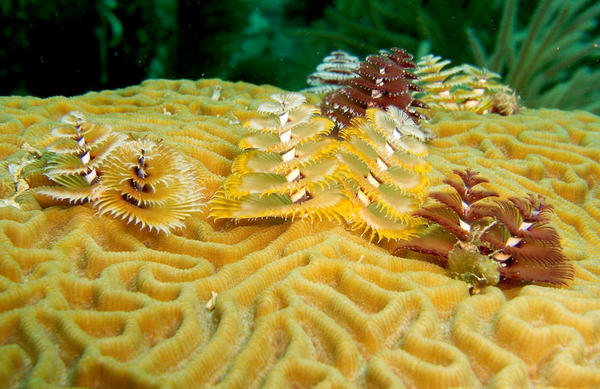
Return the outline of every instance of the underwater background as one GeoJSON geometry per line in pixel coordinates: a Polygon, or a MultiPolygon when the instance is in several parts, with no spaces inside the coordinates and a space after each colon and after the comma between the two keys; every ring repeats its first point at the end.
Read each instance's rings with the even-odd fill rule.
{"type": "Polygon", "coordinates": [[[34,0],[0,0],[0,62],[0,95],[72,96],[89,91],[125,87],[149,78],[192,79],[217,77],[231,81],[240,80],[257,84],[271,84],[287,90],[298,90],[306,87],[306,78],[331,50],[341,49],[362,58],[381,49],[395,46],[404,48],[417,58],[430,53],[452,61],[453,66],[468,63],[502,74],[504,82],[516,90],[526,107],[552,107],[600,112],[600,27],[598,23],[600,3],[588,0],[504,1],[388,0],[260,1],[101,0],[85,2],[34,0]]]}
{"type": "Polygon", "coordinates": [[[76,1],[0,0],[0,321],[0,388],[314,388],[572,388],[600,389],[600,134],[599,1],[551,0],[396,1],[380,0],[303,1],[76,1]]]}

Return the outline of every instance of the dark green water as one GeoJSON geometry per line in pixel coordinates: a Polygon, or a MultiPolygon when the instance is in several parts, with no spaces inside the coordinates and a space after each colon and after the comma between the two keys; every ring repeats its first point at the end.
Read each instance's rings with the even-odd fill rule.
{"type": "Polygon", "coordinates": [[[0,95],[29,94],[38,96],[75,95],[91,90],[111,89],[136,84],[147,78],[197,78],[217,77],[233,81],[241,80],[258,84],[268,83],[290,90],[298,90],[306,87],[306,77],[329,51],[340,49],[361,57],[395,46],[404,48],[418,57],[430,53],[451,60],[454,65],[470,63],[502,74],[505,82],[518,92],[528,107],[580,108],[600,114],[600,28],[598,24],[600,3],[590,0],[504,1],[392,0],[266,1],[102,0],[79,2],[63,0],[0,0],[0,95]]]}

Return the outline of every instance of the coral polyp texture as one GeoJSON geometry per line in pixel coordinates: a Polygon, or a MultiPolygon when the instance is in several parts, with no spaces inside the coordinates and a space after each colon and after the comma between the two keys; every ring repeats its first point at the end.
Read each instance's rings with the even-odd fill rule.
{"type": "Polygon", "coordinates": [[[346,86],[329,93],[322,99],[321,110],[323,115],[331,118],[340,126],[349,125],[351,119],[357,116],[364,116],[367,108],[377,107],[383,109],[393,106],[402,110],[418,123],[425,115],[416,109],[428,107],[415,97],[414,93],[423,90],[414,83],[418,77],[410,71],[415,67],[412,61],[412,55],[400,48],[393,48],[388,51],[383,51],[378,55],[371,55],[361,62],[356,72],[356,76],[348,79],[343,82],[346,86]]]}
{"type": "Polygon", "coordinates": [[[477,287],[497,284],[501,279],[567,285],[573,278],[574,272],[572,264],[563,256],[558,235],[553,227],[549,225],[549,217],[552,207],[545,203],[543,197],[530,194],[527,198],[513,198],[501,200],[488,201],[498,196],[495,192],[484,190],[477,186],[490,181],[479,176],[478,172],[468,169],[464,171],[453,171],[460,177],[461,181],[450,179],[443,181],[453,189],[449,192],[445,191],[435,192],[429,195],[438,202],[422,208],[415,214],[436,223],[431,230],[422,236],[405,243],[401,246],[420,253],[431,254],[445,261],[452,275],[477,287]]]}
{"type": "Polygon", "coordinates": [[[424,93],[420,98],[426,104],[430,110],[459,111],[469,111],[481,114],[488,113],[495,113],[506,116],[516,113],[518,109],[517,97],[510,87],[499,82],[501,76],[486,69],[481,69],[468,64],[445,68],[451,61],[442,59],[438,56],[428,55],[421,58],[417,63],[414,74],[418,76],[417,84],[423,89],[424,93]]]}
{"type": "MultiPolygon", "coordinates": [[[[430,126],[437,136],[428,146],[430,171],[426,174],[434,192],[448,189],[442,181],[469,167],[490,181],[482,186],[504,198],[540,195],[555,209],[549,224],[556,229],[564,256],[573,261],[574,275],[568,287],[524,284],[488,286],[471,296],[468,283],[452,278],[445,268],[423,260],[391,255],[396,247],[368,241],[334,221],[300,218],[283,222],[273,219],[237,224],[222,220],[214,222],[207,211],[193,213],[167,236],[99,213],[89,202],[71,204],[33,195],[37,187],[57,185],[44,175],[42,151],[55,140],[50,134],[62,117],[76,110],[88,121],[135,140],[160,140],[184,157],[198,176],[202,195],[210,200],[221,188],[240,154],[239,141],[258,132],[241,125],[251,119],[269,116],[256,111],[273,94],[284,92],[273,87],[209,80],[187,81],[152,80],[137,86],[68,98],[0,97],[0,198],[0,261],[0,388],[69,387],[208,387],[237,388],[326,387],[349,388],[520,388],[533,387],[596,388],[600,386],[600,166],[600,118],[589,113],[526,109],[513,116],[481,115],[470,112],[434,113],[430,126]]],[[[307,95],[307,104],[319,105],[317,98],[307,95]]]]}

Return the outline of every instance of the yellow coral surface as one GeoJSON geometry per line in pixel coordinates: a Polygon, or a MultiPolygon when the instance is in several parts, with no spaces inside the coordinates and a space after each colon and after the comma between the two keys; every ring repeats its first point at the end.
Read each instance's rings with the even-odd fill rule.
{"type": "Polygon", "coordinates": [[[241,124],[277,89],[215,80],[183,81],[154,80],[138,86],[68,98],[0,97],[0,328],[0,387],[91,387],[180,388],[214,386],[226,388],[283,387],[513,388],[530,387],[600,388],[600,118],[588,113],[530,109],[509,117],[461,112],[435,114],[429,127],[438,137],[429,146],[433,190],[453,169],[471,167],[492,181],[484,186],[506,196],[540,193],[556,208],[554,222],[568,257],[575,261],[576,278],[568,290],[534,285],[505,289],[491,286],[471,297],[466,283],[450,278],[442,268],[423,261],[397,257],[333,222],[300,220],[282,223],[273,220],[239,225],[225,221],[212,222],[203,211],[185,220],[185,227],[169,234],[150,232],[97,213],[89,204],[72,206],[43,203],[25,188],[48,185],[35,154],[53,141],[48,136],[63,115],[77,109],[93,122],[110,125],[114,131],[162,139],[187,157],[202,180],[204,198],[209,198],[221,187],[239,150],[238,141],[248,133],[241,124]]]}

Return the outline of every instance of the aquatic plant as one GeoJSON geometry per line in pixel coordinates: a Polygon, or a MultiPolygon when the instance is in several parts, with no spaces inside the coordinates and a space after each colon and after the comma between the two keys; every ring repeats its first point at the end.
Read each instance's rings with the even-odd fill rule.
{"type": "Polygon", "coordinates": [[[389,106],[394,106],[405,112],[417,123],[425,116],[415,109],[428,107],[413,96],[414,92],[423,90],[413,82],[418,77],[408,70],[416,67],[411,61],[413,56],[402,49],[394,47],[388,51],[382,50],[379,55],[370,55],[360,64],[355,77],[343,81],[346,86],[330,93],[325,96],[321,104],[322,115],[332,118],[340,127],[348,125],[351,119],[358,116],[364,116],[367,108],[374,107],[385,109],[389,106]]]}
{"type": "Polygon", "coordinates": [[[453,67],[445,68],[450,62],[449,60],[440,61],[440,56],[427,55],[420,59],[414,72],[419,77],[417,83],[424,91],[423,95],[418,97],[432,110],[443,110],[450,111],[463,110],[475,112],[480,114],[487,113],[498,113],[505,116],[516,113],[518,109],[517,98],[511,88],[498,82],[501,76],[486,69],[480,69],[467,64],[453,67]]]}
{"type": "Polygon", "coordinates": [[[406,249],[433,256],[445,264],[452,275],[477,287],[496,284],[502,279],[563,285],[567,285],[574,277],[573,265],[563,256],[558,234],[549,224],[549,215],[552,209],[541,196],[530,195],[526,198],[511,198],[503,200],[488,201],[493,197],[498,197],[497,193],[477,188],[481,184],[489,181],[481,177],[475,171],[466,168],[465,172],[454,170],[461,181],[449,180],[443,181],[453,189],[449,192],[434,192],[429,195],[437,203],[426,206],[414,213],[434,223],[424,235],[401,244],[400,248],[406,249]]]}
{"type": "Polygon", "coordinates": [[[597,26],[600,13],[600,3],[584,0],[571,1],[551,0],[539,1],[526,27],[519,28],[517,17],[518,4],[516,0],[503,1],[503,10],[493,49],[487,52],[481,39],[482,33],[468,27],[467,32],[476,65],[485,66],[492,70],[505,75],[505,81],[518,92],[528,107],[559,107],[565,109],[584,109],[596,113],[600,112],[600,70],[591,66],[596,63],[600,57],[599,41],[592,31],[597,26]]]}

